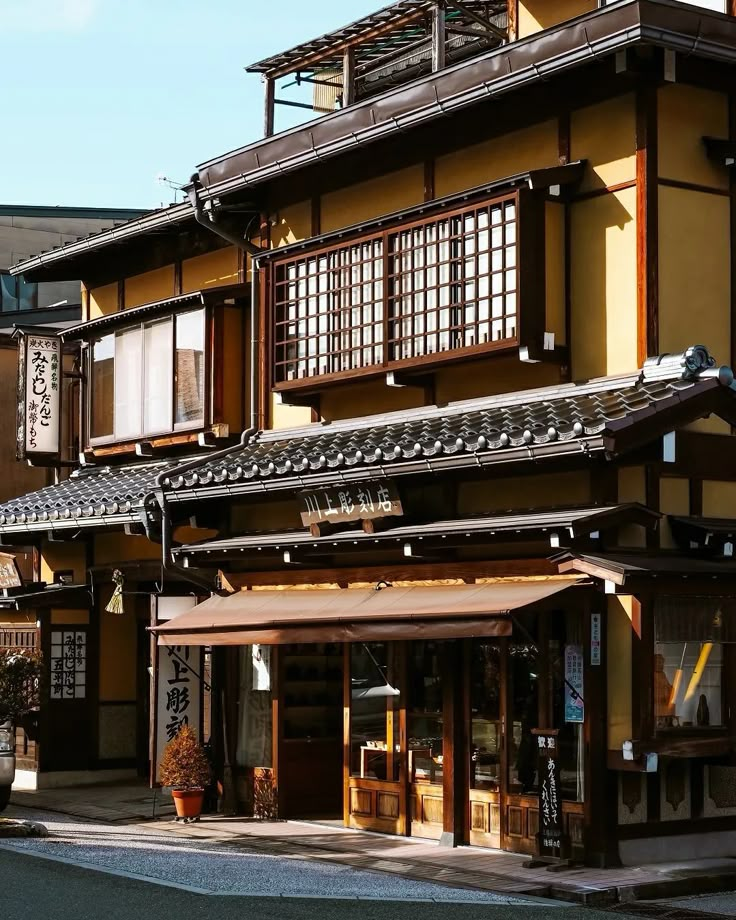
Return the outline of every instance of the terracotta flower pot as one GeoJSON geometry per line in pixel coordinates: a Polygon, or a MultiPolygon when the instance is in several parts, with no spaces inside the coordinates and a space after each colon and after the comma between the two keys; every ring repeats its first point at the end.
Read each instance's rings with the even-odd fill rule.
{"type": "Polygon", "coordinates": [[[172,793],[178,817],[187,819],[196,818],[201,815],[204,796],[204,788],[196,788],[194,789],[172,789],[172,793]]]}

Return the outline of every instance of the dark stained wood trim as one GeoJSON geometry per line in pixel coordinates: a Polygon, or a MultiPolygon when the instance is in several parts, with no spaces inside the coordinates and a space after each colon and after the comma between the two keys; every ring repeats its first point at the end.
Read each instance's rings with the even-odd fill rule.
{"type": "Polygon", "coordinates": [[[270,76],[264,76],[264,137],[269,137],[274,134],[275,126],[275,79],[270,76]]]}
{"type": "MultiPolygon", "coordinates": [[[[730,318],[731,322],[730,360],[730,366],[733,367],[736,360],[736,254],[735,250],[736,242],[736,175],[734,170],[730,168],[729,173],[730,217],[730,245],[729,249],[731,256],[730,274],[731,286],[730,318]]],[[[729,96],[729,136],[732,141],[736,139],[736,95],[732,92],[729,96]]],[[[732,0],[731,5],[735,11],[731,14],[736,15],[736,0],[732,0]]]]}
{"type": "Polygon", "coordinates": [[[423,191],[424,197],[424,201],[432,201],[436,196],[435,171],[436,162],[434,158],[427,158],[424,162],[424,187],[423,191]]]}
{"type": "Polygon", "coordinates": [[[588,865],[607,867],[617,862],[612,830],[616,825],[616,774],[608,770],[606,762],[607,734],[606,720],[599,715],[607,712],[607,608],[604,598],[587,593],[588,604],[584,614],[584,624],[585,672],[584,677],[586,718],[584,723],[585,791],[584,829],[585,859],[588,865]],[[601,633],[600,664],[592,665],[590,660],[591,636],[591,616],[594,612],[601,617],[601,633]]]}
{"type": "Polygon", "coordinates": [[[634,597],[632,601],[634,620],[631,636],[632,640],[632,730],[633,738],[644,744],[652,740],[654,735],[654,705],[653,692],[654,670],[654,624],[653,610],[654,602],[651,597],[634,597]],[[635,628],[637,619],[640,625],[639,633],[635,628]]]}
{"type": "Polygon", "coordinates": [[[228,573],[223,577],[231,586],[239,588],[256,585],[281,585],[374,582],[384,579],[390,581],[449,579],[470,579],[499,576],[520,577],[558,574],[558,567],[547,559],[515,559],[452,563],[422,563],[414,565],[368,566],[345,568],[294,569],[270,571],[228,573]]]}
{"type": "Polygon", "coordinates": [[[689,483],[689,513],[693,516],[702,516],[703,512],[703,479],[690,478],[689,483]]]}
{"type": "Polygon", "coordinates": [[[706,194],[710,194],[725,197],[729,197],[730,193],[727,189],[716,188],[689,182],[678,180],[663,178],[659,177],[658,182],[660,186],[706,194]]]}
{"type": "Polygon", "coordinates": [[[347,828],[350,823],[350,783],[351,759],[351,643],[344,643],[343,648],[343,822],[347,828]]]}
{"type": "Polygon", "coordinates": [[[636,180],[630,180],[608,186],[604,186],[579,193],[571,197],[571,201],[575,203],[592,199],[636,187],[637,183],[636,180]]]}
{"type": "Polygon", "coordinates": [[[517,215],[518,249],[525,268],[518,273],[517,318],[517,345],[541,350],[545,331],[546,275],[546,202],[543,194],[522,188],[518,193],[517,215]]]}
{"type": "Polygon", "coordinates": [[[650,822],[640,824],[622,825],[618,827],[617,835],[619,840],[628,840],[698,834],[706,834],[736,830],[736,817],[729,816],[723,817],[693,819],[676,821],[650,822]]]}
{"type": "MultiPolygon", "coordinates": [[[[271,286],[272,276],[270,266],[266,265],[260,268],[259,287],[259,330],[258,367],[256,376],[258,391],[258,428],[264,430],[269,423],[273,357],[271,353],[271,334],[270,330],[271,318],[269,308],[272,298],[271,286]]],[[[268,214],[263,212],[260,221],[260,240],[262,249],[271,249],[271,227],[268,214]]]]}
{"type": "Polygon", "coordinates": [[[508,0],[508,38],[509,42],[515,41],[518,37],[519,5],[519,0],[508,0]]]}
{"type": "Polygon", "coordinates": [[[636,164],[637,190],[637,303],[638,326],[637,333],[637,354],[640,367],[648,356],[658,354],[658,188],[657,184],[658,160],[657,92],[656,85],[646,83],[638,88],[636,94],[636,164]]]}
{"type": "Polygon", "coordinates": [[[181,258],[174,261],[174,295],[179,297],[183,292],[183,266],[181,258]]]}
{"type": "MultiPolygon", "coordinates": [[[[660,476],[658,471],[650,466],[645,467],[645,483],[646,507],[653,511],[658,512],[660,509],[660,476]]],[[[660,531],[651,529],[646,532],[646,543],[648,548],[653,549],[658,549],[660,541],[660,531]]]]}
{"type": "Polygon", "coordinates": [[[216,424],[223,421],[224,411],[224,313],[222,309],[212,310],[212,333],[213,339],[212,344],[213,368],[212,383],[213,389],[211,422],[216,424]]]}
{"type": "Polygon", "coordinates": [[[567,165],[571,160],[571,114],[569,109],[565,109],[559,113],[558,122],[558,161],[560,165],[567,165]]]}
{"type": "Polygon", "coordinates": [[[465,838],[465,815],[469,780],[466,761],[468,749],[463,714],[464,698],[462,684],[462,641],[451,640],[443,643],[443,719],[444,723],[443,752],[443,825],[442,844],[450,846],[459,846],[465,838]]]}
{"type": "Polygon", "coordinates": [[[117,311],[122,312],[125,308],[125,279],[119,279],[117,285],[117,311]]]}

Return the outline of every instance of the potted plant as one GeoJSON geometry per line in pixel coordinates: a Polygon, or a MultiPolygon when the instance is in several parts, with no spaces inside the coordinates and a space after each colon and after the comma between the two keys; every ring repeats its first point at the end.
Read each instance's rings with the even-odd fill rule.
{"type": "Polygon", "coordinates": [[[210,781],[211,771],[204,749],[200,745],[192,728],[185,724],[167,745],[161,761],[159,775],[162,786],[171,787],[178,818],[182,818],[188,821],[196,819],[201,815],[205,789],[210,781]]]}

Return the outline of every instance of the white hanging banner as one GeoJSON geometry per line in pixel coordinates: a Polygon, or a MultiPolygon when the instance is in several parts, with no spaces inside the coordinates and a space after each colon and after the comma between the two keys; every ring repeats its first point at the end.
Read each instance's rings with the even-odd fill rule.
{"type": "Polygon", "coordinates": [[[20,341],[18,454],[20,459],[37,456],[58,457],[60,453],[62,353],[60,340],[54,336],[43,336],[27,333],[22,336],[20,341]]]}
{"type": "Polygon", "coordinates": [[[252,689],[262,691],[271,691],[271,650],[270,646],[255,644],[252,648],[252,689]]]}

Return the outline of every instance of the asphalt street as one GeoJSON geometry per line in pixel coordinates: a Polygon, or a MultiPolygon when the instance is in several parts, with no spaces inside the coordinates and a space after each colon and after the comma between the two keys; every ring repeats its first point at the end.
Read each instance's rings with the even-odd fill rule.
{"type": "MultiPolygon", "coordinates": [[[[576,907],[519,904],[484,905],[463,903],[437,903],[412,901],[319,899],[299,897],[281,898],[192,894],[178,889],[51,861],[26,852],[2,849],[0,853],[0,916],[5,920],[27,920],[32,917],[53,920],[148,920],[172,920],[176,918],[221,920],[313,920],[318,913],[320,920],[410,920],[562,920],[605,920],[612,915],[576,907]]],[[[618,920],[629,920],[625,915],[617,914],[618,920]]]]}

